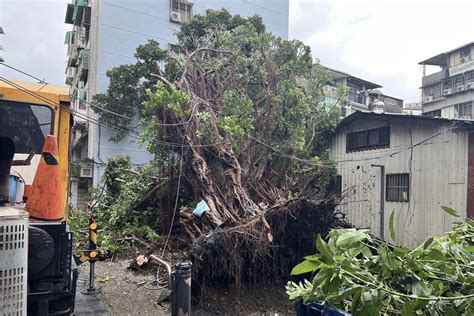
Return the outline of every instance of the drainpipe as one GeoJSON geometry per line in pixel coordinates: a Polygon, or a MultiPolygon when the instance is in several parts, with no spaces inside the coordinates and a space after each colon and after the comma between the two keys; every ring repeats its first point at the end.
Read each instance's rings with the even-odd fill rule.
{"type": "Polygon", "coordinates": [[[384,238],[384,231],[385,233],[384,224],[385,220],[384,207],[384,203],[385,199],[384,194],[384,189],[385,183],[384,185],[385,175],[385,169],[384,165],[379,165],[373,164],[370,166],[380,168],[381,172],[380,187],[380,234],[383,240],[384,238]]]}

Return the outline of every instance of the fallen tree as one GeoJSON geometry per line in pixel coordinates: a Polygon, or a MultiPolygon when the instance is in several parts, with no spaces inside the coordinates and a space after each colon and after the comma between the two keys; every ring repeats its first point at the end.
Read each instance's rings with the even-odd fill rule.
{"type": "Polygon", "coordinates": [[[161,185],[171,189],[160,191],[150,186],[142,201],[156,194],[160,207],[160,230],[165,239],[163,251],[167,248],[170,235],[177,234],[188,236],[190,247],[189,253],[194,262],[195,281],[200,285],[215,281],[239,285],[243,281],[256,281],[286,275],[294,262],[313,246],[312,238],[315,233],[326,233],[329,228],[339,224],[340,219],[334,210],[334,200],[329,197],[327,187],[334,175],[334,168],[329,159],[328,142],[339,113],[336,104],[326,104],[323,89],[330,80],[313,65],[309,47],[298,41],[287,41],[267,33],[259,17],[245,19],[220,10],[203,17],[198,16],[178,33],[178,44],[173,51],[162,51],[156,42],[150,41],[137,49],[137,64],[118,67],[108,73],[111,84],[106,94],[97,96],[94,101],[104,122],[121,127],[117,140],[137,125],[144,127],[140,139],[155,156],[167,183],[161,185]],[[191,212],[200,200],[204,201],[207,209],[200,217],[191,212]],[[127,116],[112,115],[118,109],[127,116]],[[140,118],[140,124],[130,117],[140,118]]]}

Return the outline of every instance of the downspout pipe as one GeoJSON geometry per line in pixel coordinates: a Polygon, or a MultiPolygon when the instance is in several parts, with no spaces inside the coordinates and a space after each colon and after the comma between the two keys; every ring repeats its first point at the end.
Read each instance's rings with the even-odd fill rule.
{"type": "Polygon", "coordinates": [[[385,188],[385,167],[386,166],[382,165],[373,164],[370,166],[380,168],[381,172],[380,187],[380,234],[382,239],[385,239],[384,235],[385,231],[385,226],[384,228],[385,220],[385,213],[384,209],[385,203],[385,194],[384,196],[385,188]]]}

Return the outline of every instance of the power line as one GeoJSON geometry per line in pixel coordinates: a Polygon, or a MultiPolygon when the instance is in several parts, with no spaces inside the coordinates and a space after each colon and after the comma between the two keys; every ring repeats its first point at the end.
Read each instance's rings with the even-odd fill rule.
{"type": "Polygon", "coordinates": [[[55,107],[59,106],[67,111],[72,114],[78,117],[96,125],[111,129],[117,131],[121,131],[126,133],[132,137],[138,138],[138,133],[134,131],[126,130],[116,126],[108,126],[101,123],[97,120],[85,114],[79,112],[61,104],[57,104],[37,93],[24,87],[9,80],[3,77],[0,77],[0,80],[5,82],[10,85],[30,95],[35,97],[48,104],[55,107]],[[131,135],[132,132],[136,135],[131,135]]]}
{"type": "MultiPolygon", "coordinates": [[[[132,117],[127,116],[123,114],[107,109],[89,101],[80,98],[74,95],[70,95],[71,98],[87,104],[92,107],[100,110],[115,116],[126,119],[132,121],[137,121],[137,119],[132,117]]],[[[40,82],[41,83],[48,85],[49,83],[33,75],[15,67],[6,64],[2,62],[0,65],[2,65],[18,72],[36,80],[40,82]]],[[[187,124],[192,119],[190,118],[191,119],[184,122],[176,123],[155,123],[159,126],[179,126],[187,124]]]]}
{"type": "MultiPolygon", "coordinates": [[[[380,156],[360,158],[361,159],[348,159],[336,161],[315,162],[311,160],[303,159],[296,156],[284,153],[270,145],[254,137],[247,133],[245,136],[270,149],[278,155],[282,157],[303,163],[308,165],[334,167],[335,164],[350,162],[366,161],[391,157],[398,154],[416,147],[441,134],[453,129],[454,125],[431,136],[423,140],[416,144],[407,147],[398,151],[380,156]]],[[[116,126],[108,126],[96,119],[72,109],[60,105],[68,111],[89,122],[112,130],[122,132],[135,139],[138,139],[139,132],[126,129],[116,126]],[[129,135],[133,133],[136,135],[129,135]]],[[[212,147],[226,142],[219,142],[208,144],[189,144],[168,142],[160,140],[154,140],[161,145],[183,148],[181,147],[212,147]]],[[[10,81],[4,77],[0,77],[4,81],[28,93],[33,94],[52,105],[56,106],[56,104],[36,93],[10,81]]],[[[73,97],[92,106],[107,111],[111,114],[128,119],[133,120],[134,119],[106,109],[74,96],[73,97]]],[[[0,64],[26,75],[47,85],[48,83],[38,78],[19,69],[1,62],[0,64]]],[[[190,119],[184,122],[174,124],[156,123],[160,126],[171,126],[188,124],[192,121],[193,115],[191,115],[190,119]]]]}
{"type": "MultiPolygon", "coordinates": [[[[60,107],[64,108],[68,112],[93,124],[115,131],[123,132],[133,139],[138,139],[139,133],[135,131],[126,129],[116,126],[107,125],[85,114],[81,113],[66,106],[59,104],[60,107]]],[[[188,148],[193,148],[212,147],[216,145],[224,143],[224,141],[220,142],[205,144],[190,144],[170,142],[165,141],[157,139],[153,140],[159,144],[166,146],[181,148],[181,147],[188,148]]],[[[54,106],[58,106],[57,104],[35,92],[26,88],[7,79],[3,77],[0,77],[0,80],[41,100],[50,105],[54,106]]]]}
{"type": "Polygon", "coordinates": [[[43,83],[48,84],[45,81],[26,72],[12,66],[8,65],[3,62],[0,62],[0,65],[2,65],[6,67],[16,71],[20,73],[36,80],[40,83],[43,83]]]}

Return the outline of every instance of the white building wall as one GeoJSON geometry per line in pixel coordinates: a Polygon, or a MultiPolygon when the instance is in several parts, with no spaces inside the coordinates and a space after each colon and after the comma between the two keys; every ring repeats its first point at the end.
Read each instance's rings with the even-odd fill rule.
{"type": "Polygon", "coordinates": [[[412,248],[429,237],[441,234],[449,229],[454,221],[459,220],[448,215],[440,208],[444,205],[456,209],[462,214],[462,218],[466,218],[467,175],[468,134],[449,131],[434,137],[432,136],[449,127],[448,123],[441,124],[433,120],[425,121],[408,120],[395,122],[391,121],[364,121],[355,122],[338,132],[333,142],[332,151],[337,164],[338,174],[342,176],[342,188],[345,195],[340,207],[352,224],[362,228],[370,228],[373,233],[380,236],[381,209],[380,198],[380,177],[381,172],[380,168],[370,166],[375,164],[384,165],[386,174],[397,173],[410,173],[410,202],[385,202],[384,239],[390,241],[389,222],[390,215],[394,210],[397,226],[397,243],[412,248]],[[390,147],[388,148],[346,153],[346,133],[391,125],[390,147]],[[411,147],[427,139],[423,144],[411,147]]]}

